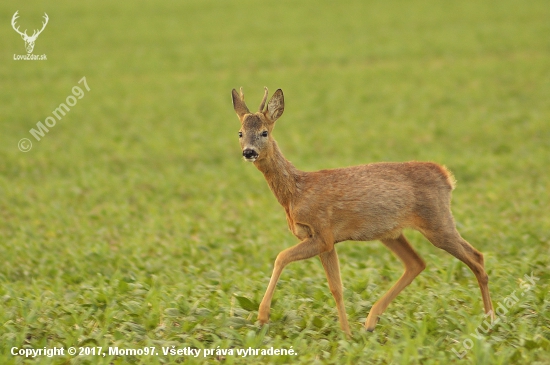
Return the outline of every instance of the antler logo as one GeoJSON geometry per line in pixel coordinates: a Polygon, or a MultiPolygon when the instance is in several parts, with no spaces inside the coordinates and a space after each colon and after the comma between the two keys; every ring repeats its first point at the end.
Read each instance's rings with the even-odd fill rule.
{"type": "Polygon", "coordinates": [[[37,38],[45,28],[47,24],[49,19],[47,14],[45,12],[44,19],[45,20],[42,24],[42,29],[38,30],[34,30],[32,35],[30,37],[26,33],[27,29],[23,32],[19,31],[19,26],[16,27],[16,21],[18,17],[18,10],[13,16],[11,23],[14,30],[19,34],[20,34],[25,43],[25,47],[28,54],[32,53],[37,38]]]}

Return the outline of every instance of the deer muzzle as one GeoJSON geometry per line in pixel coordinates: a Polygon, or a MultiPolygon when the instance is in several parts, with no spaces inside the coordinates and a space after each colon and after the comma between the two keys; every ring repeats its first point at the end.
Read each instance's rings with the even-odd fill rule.
{"type": "Polygon", "coordinates": [[[258,154],[254,149],[250,148],[245,148],[243,151],[243,156],[246,161],[253,162],[257,159],[258,155],[258,154]]]}

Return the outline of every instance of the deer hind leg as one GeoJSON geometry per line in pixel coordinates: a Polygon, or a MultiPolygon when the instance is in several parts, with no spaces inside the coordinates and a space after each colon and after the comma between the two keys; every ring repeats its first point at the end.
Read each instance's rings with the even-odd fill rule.
{"type": "Polygon", "coordinates": [[[426,266],[424,262],[411,246],[407,239],[402,234],[396,239],[385,239],[381,241],[403,262],[405,269],[403,274],[387,293],[374,304],[366,320],[365,325],[366,329],[372,332],[378,320],[378,318],[386,309],[391,301],[424,270],[425,266],[426,266]]]}
{"type": "Polygon", "coordinates": [[[335,247],[330,251],[320,254],[320,258],[324,268],[327,277],[329,288],[335,300],[338,312],[341,329],[349,336],[351,335],[344,304],[343,295],[343,290],[340,273],[338,258],[335,247]]]}
{"type": "Polygon", "coordinates": [[[454,225],[451,218],[445,226],[451,228],[422,232],[433,245],[448,252],[466,264],[472,271],[476,277],[479,285],[484,305],[485,312],[490,314],[494,320],[494,313],[488,286],[488,276],[484,268],[484,261],[483,254],[476,249],[460,236],[454,225]]]}

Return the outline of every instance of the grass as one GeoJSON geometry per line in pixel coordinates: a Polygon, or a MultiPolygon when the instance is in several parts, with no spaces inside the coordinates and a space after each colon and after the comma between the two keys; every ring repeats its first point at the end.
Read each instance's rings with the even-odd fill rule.
{"type": "Polygon", "coordinates": [[[0,122],[0,287],[0,363],[150,364],[185,363],[416,364],[464,363],[483,364],[550,364],[549,256],[550,74],[550,9],[545,1],[455,2],[424,1],[372,2],[220,2],[202,0],[168,3],[134,2],[130,5],[105,1],[1,3],[0,122]],[[450,167],[459,182],[453,197],[453,211],[461,234],[485,255],[493,303],[510,305],[501,322],[479,340],[472,336],[485,319],[475,276],[459,261],[435,248],[416,232],[405,232],[429,267],[392,303],[372,334],[361,328],[371,306],[402,274],[402,265],[379,242],[338,244],[348,314],[354,338],[346,339],[338,328],[337,313],[318,259],[291,264],[283,273],[272,309],[270,325],[262,329],[256,324],[257,306],[267,285],[276,253],[297,242],[287,229],[284,214],[258,170],[242,162],[237,138],[238,122],[231,105],[230,90],[243,85],[250,108],[260,102],[264,86],[285,91],[286,108],[274,134],[287,158],[300,169],[311,170],[380,161],[433,160],[450,167]],[[155,348],[160,356],[64,356],[29,359],[11,356],[11,348],[71,347],[155,348]],[[47,61],[13,61],[12,54],[25,54],[23,41],[7,24],[17,9],[21,29],[36,27],[45,11],[51,20],[36,42],[34,54],[47,54],[47,61]],[[39,142],[28,131],[53,113],[84,75],[91,89],[39,142]],[[161,353],[174,345],[176,349],[293,349],[298,355],[193,357],[161,353]],[[22,137],[33,142],[32,150],[23,154],[16,146],[22,137]],[[540,278],[527,291],[525,274],[540,278]]]}

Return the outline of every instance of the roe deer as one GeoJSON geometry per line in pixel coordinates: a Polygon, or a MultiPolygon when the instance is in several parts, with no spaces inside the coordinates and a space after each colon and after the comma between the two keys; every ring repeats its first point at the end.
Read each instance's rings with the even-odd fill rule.
{"type": "Polygon", "coordinates": [[[376,163],[350,167],[312,172],[304,172],[297,169],[284,157],[272,135],[275,122],[284,112],[284,97],[281,89],[277,90],[264,108],[268,95],[267,87],[258,111],[252,114],[247,107],[241,87],[240,95],[233,88],[232,98],[234,109],[241,123],[239,137],[244,159],[253,163],[264,175],[270,188],[279,202],[284,207],[289,228],[301,242],[279,253],[275,261],[272,275],[267,290],[259,307],[258,320],[263,324],[268,322],[271,300],[278,280],[284,267],[291,262],[310,258],[319,255],[327,277],[329,287],[337,306],[341,329],[349,336],[350,332],[344,305],[338,258],[334,245],[345,240],[365,241],[380,240],[402,261],[405,267],[404,273],[389,291],[373,305],[365,323],[366,330],[373,331],[380,315],[384,312],[391,301],[424,270],[425,264],[402,234],[403,228],[411,228],[419,231],[435,246],[448,252],[466,264],[476,276],[481,292],[485,311],[494,317],[488,286],[488,276],[485,271],[483,255],[462,238],[456,229],[450,208],[451,192],[456,184],[453,175],[443,166],[430,162],[376,163]]]}

